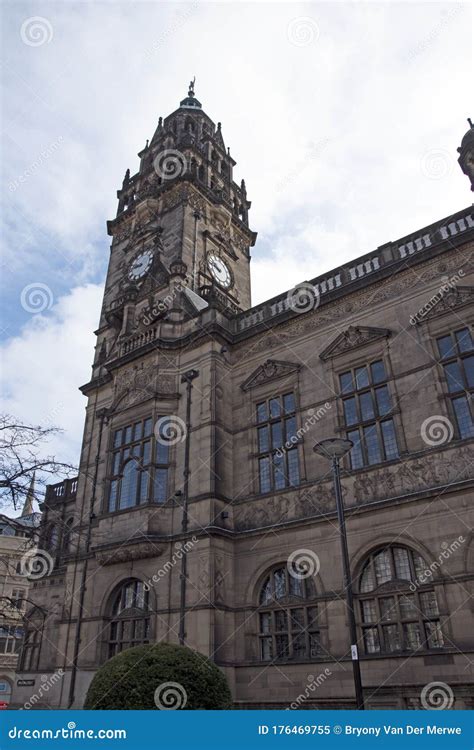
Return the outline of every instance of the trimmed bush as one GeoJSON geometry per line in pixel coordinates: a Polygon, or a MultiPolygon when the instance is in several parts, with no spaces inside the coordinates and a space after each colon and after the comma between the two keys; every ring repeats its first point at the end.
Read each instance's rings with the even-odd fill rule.
{"type": "Polygon", "coordinates": [[[113,657],[98,669],[91,683],[85,700],[84,709],[120,710],[124,709],[163,710],[181,709],[190,710],[222,710],[231,708],[231,695],[225,676],[213,662],[206,657],[186,647],[169,644],[160,643],[140,646],[128,649],[113,657]]]}

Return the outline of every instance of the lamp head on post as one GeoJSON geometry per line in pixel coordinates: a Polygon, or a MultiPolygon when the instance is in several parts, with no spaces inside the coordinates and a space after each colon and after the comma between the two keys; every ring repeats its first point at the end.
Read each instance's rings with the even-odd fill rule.
{"type": "Polygon", "coordinates": [[[195,379],[199,376],[199,371],[195,369],[190,369],[183,374],[181,378],[181,382],[185,383],[186,382],[190,382],[195,379]]]}
{"type": "Polygon", "coordinates": [[[329,460],[339,460],[351,450],[353,446],[353,442],[351,440],[340,438],[328,438],[316,443],[313,447],[314,452],[329,460]]]}

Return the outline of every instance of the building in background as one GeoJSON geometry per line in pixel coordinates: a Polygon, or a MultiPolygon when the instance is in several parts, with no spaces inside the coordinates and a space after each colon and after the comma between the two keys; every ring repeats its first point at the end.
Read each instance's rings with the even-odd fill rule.
{"type": "Polygon", "coordinates": [[[41,514],[33,511],[34,489],[34,476],[20,517],[10,518],[0,513],[0,707],[6,707],[10,702],[19,652],[22,644],[24,632],[24,618],[27,607],[29,581],[26,574],[29,569],[28,561],[34,557],[41,514]]]}
{"type": "Polygon", "coordinates": [[[346,437],[355,445],[343,462],[342,479],[364,694],[367,708],[420,708],[429,704],[434,683],[442,682],[447,706],[473,707],[473,488],[474,484],[472,395],[473,389],[474,214],[470,206],[251,308],[249,255],[257,237],[248,225],[250,204],[245,183],[234,181],[235,162],[224,142],[223,130],[204,113],[192,86],[176,110],[159,123],[150,142],[139,152],[139,171],[126,173],[118,195],[118,215],[107,224],[112,243],[91,379],[81,390],[88,399],[79,477],[47,489],[39,547],[52,558],[47,574],[34,582],[30,597],[35,601],[26,638],[13,703],[21,707],[44,675],[64,674],[43,699],[44,707],[81,707],[95,670],[110,657],[131,646],[155,641],[183,642],[214,659],[227,674],[237,708],[353,708],[355,701],[339,535],[330,468],[313,450],[314,443],[331,436],[346,437]],[[180,586],[184,555],[187,563],[184,592],[180,586]]]}

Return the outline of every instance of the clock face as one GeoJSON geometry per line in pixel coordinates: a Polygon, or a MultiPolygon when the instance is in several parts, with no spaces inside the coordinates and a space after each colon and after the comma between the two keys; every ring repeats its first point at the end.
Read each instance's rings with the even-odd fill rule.
{"type": "Polygon", "coordinates": [[[128,275],[131,281],[137,280],[143,277],[149,269],[152,263],[153,257],[153,250],[145,250],[138,255],[132,262],[129,268],[128,275]]]}
{"type": "Polygon", "coordinates": [[[209,254],[207,260],[207,265],[212,276],[219,285],[225,288],[229,288],[231,284],[231,274],[229,269],[225,262],[218,256],[214,254],[209,254]]]}

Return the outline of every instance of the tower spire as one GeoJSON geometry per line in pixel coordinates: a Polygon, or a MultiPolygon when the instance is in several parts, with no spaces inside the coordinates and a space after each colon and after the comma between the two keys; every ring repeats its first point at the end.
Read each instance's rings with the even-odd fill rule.
{"type": "Polygon", "coordinates": [[[35,483],[35,471],[34,471],[25,501],[23,509],[21,515],[22,518],[31,515],[34,511],[33,507],[33,503],[35,495],[34,493],[35,483]]]}

